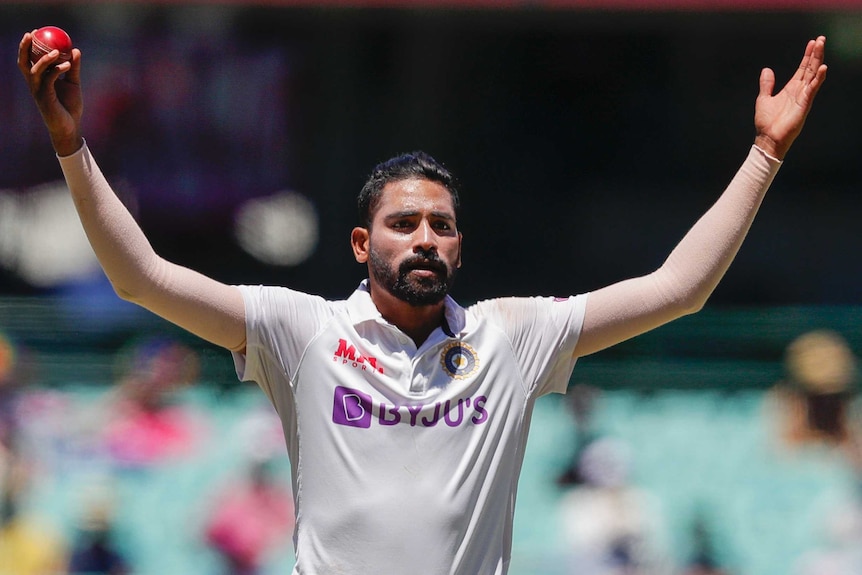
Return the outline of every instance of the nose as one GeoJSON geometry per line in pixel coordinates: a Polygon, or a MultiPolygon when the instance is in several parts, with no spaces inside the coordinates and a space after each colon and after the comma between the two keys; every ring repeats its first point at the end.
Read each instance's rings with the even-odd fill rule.
{"type": "Polygon", "coordinates": [[[436,251],[437,247],[437,237],[429,222],[423,220],[421,224],[418,227],[415,234],[414,251],[436,251]]]}

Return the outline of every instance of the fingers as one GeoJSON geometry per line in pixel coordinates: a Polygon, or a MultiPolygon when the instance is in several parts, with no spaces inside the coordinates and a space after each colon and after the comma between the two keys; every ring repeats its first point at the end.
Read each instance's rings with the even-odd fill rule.
{"type": "Polygon", "coordinates": [[[795,79],[804,81],[812,58],[816,41],[814,40],[809,40],[806,46],[804,54],[799,66],[794,76],[795,79]]]}
{"type": "MultiPolygon", "coordinates": [[[[42,64],[42,59],[34,64],[30,63],[30,56],[32,41],[32,33],[28,32],[23,35],[19,45],[17,64],[19,69],[27,82],[31,92],[34,96],[40,91],[43,84],[42,72],[45,68],[42,64]]],[[[47,54],[43,59],[50,57],[47,54]]]]}
{"type": "Polygon", "coordinates": [[[805,52],[795,78],[801,80],[804,84],[808,84],[817,78],[824,61],[825,55],[825,47],[826,37],[821,35],[807,43],[805,52]]]}
{"type": "Polygon", "coordinates": [[[824,63],[825,55],[825,49],[826,37],[821,35],[817,37],[814,43],[810,69],[817,70],[824,63]]]}
{"type": "Polygon", "coordinates": [[[809,104],[811,103],[825,80],[827,72],[827,67],[825,64],[821,64],[817,70],[812,80],[805,87],[809,104]]]}
{"type": "Polygon", "coordinates": [[[63,74],[67,72],[71,69],[71,63],[67,61],[49,68],[43,75],[41,80],[43,85],[53,85],[56,80],[63,74]]]}
{"type": "Polygon", "coordinates": [[[761,72],[759,80],[759,89],[760,87],[759,97],[771,97],[773,93],[775,84],[775,75],[773,70],[769,68],[764,68],[761,72]]]}
{"type": "Polygon", "coordinates": [[[810,68],[814,71],[814,75],[810,83],[811,87],[815,92],[825,80],[827,70],[827,66],[824,62],[825,58],[825,46],[826,40],[825,36],[819,36],[815,42],[814,50],[810,68]]]}
{"type": "Polygon", "coordinates": [[[72,49],[72,55],[71,60],[56,67],[59,68],[68,64],[68,68],[63,71],[67,73],[65,77],[66,81],[74,84],[80,85],[81,51],[77,48],[72,49]]]}
{"type": "Polygon", "coordinates": [[[27,32],[23,36],[19,44],[18,56],[17,63],[20,71],[26,75],[30,73],[31,66],[29,62],[29,56],[32,39],[31,33],[27,32]]]}
{"type": "Polygon", "coordinates": [[[825,51],[825,44],[826,40],[825,36],[819,36],[814,40],[810,40],[806,48],[806,53],[800,66],[801,76],[801,90],[799,93],[801,97],[796,100],[799,103],[809,110],[816,95],[826,78],[827,67],[824,63],[825,51]]]}

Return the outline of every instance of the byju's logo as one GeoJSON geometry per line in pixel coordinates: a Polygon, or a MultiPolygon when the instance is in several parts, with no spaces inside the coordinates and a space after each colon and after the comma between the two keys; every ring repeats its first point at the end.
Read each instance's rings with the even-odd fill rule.
{"type": "Polygon", "coordinates": [[[379,426],[395,426],[401,424],[417,427],[434,427],[441,424],[452,428],[470,424],[477,425],[485,423],[490,416],[487,406],[487,397],[483,395],[475,397],[467,397],[430,404],[392,405],[382,402],[375,404],[370,395],[355,389],[339,386],[334,389],[332,420],[335,424],[359,428],[370,428],[375,418],[379,426]]]}
{"type": "Polygon", "coordinates": [[[335,388],[332,419],[333,423],[354,427],[367,428],[371,427],[372,411],[372,400],[371,396],[354,389],[339,386],[335,388]]]}

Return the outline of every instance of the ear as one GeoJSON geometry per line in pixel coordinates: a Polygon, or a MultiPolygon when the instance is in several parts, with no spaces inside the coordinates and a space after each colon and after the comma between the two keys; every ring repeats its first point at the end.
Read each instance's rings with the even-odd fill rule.
{"type": "Polygon", "coordinates": [[[462,244],[463,236],[461,232],[458,232],[458,255],[456,263],[456,268],[460,268],[462,264],[461,253],[462,255],[462,244]]]}
{"type": "Polygon", "coordinates": [[[370,235],[367,228],[359,227],[355,227],[351,233],[351,245],[355,258],[358,263],[367,263],[369,256],[369,239],[370,235]]]}

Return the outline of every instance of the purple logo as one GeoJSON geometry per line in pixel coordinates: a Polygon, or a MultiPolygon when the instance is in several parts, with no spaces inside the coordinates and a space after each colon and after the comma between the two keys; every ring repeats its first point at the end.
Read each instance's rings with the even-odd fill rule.
{"type": "Polygon", "coordinates": [[[363,428],[370,428],[372,416],[372,400],[371,396],[354,389],[339,386],[335,388],[332,419],[333,423],[349,426],[363,428]]]}
{"type": "Polygon", "coordinates": [[[367,429],[371,427],[374,417],[380,426],[392,426],[403,424],[413,427],[432,427],[444,422],[446,427],[452,428],[470,424],[481,425],[489,419],[490,415],[486,405],[488,400],[486,396],[469,397],[430,404],[422,404],[397,406],[384,403],[374,404],[370,395],[355,389],[337,386],[334,391],[332,420],[335,424],[367,429]]]}

